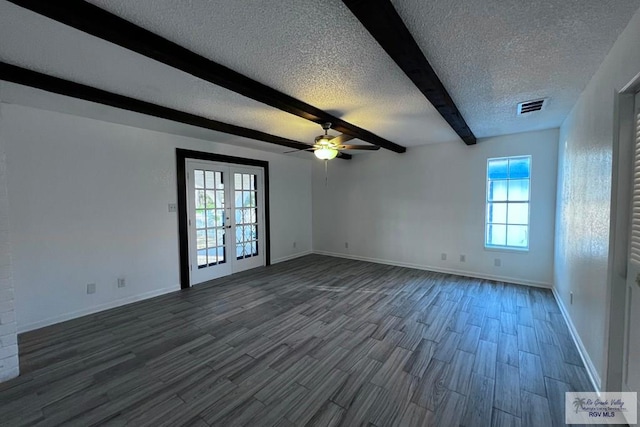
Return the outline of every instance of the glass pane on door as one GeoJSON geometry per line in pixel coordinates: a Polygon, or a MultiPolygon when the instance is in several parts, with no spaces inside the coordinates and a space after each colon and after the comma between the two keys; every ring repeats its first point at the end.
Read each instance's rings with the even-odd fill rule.
{"type": "Polygon", "coordinates": [[[257,207],[258,194],[257,175],[248,173],[234,173],[234,198],[235,202],[234,213],[236,236],[235,234],[236,256],[237,260],[253,257],[258,255],[258,222],[257,207]]]}
{"type": "Polygon", "coordinates": [[[195,196],[195,217],[197,253],[197,263],[199,269],[219,264],[226,263],[225,238],[225,222],[224,181],[222,172],[198,169],[194,169],[195,196]]]}

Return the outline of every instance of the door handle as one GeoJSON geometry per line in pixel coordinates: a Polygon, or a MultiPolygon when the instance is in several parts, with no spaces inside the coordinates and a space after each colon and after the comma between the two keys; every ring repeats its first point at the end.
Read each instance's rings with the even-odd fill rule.
{"type": "Polygon", "coordinates": [[[225,228],[230,229],[231,227],[231,225],[227,225],[229,226],[225,226],[225,228]]]}

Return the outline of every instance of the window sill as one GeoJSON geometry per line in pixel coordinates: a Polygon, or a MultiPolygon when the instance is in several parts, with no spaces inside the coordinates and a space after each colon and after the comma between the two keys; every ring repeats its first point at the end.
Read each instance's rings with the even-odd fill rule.
{"type": "Polygon", "coordinates": [[[510,247],[504,246],[483,246],[486,251],[500,252],[513,253],[523,253],[525,254],[529,252],[529,248],[510,247]]]}

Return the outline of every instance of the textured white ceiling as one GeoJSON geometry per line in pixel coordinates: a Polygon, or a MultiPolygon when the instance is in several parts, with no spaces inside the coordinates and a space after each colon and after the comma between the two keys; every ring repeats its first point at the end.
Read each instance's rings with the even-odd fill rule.
{"type": "Polygon", "coordinates": [[[640,6],[640,0],[546,0],[542,1],[498,0],[443,0],[435,1],[413,0],[392,0],[393,4],[454,100],[471,129],[479,137],[491,136],[560,126],[582,91],[631,17],[640,6]],[[547,97],[548,103],[542,111],[522,116],[515,116],[518,102],[547,97]]]}
{"type": "MultiPolygon", "coordinates": [[[[340,0],[241,0],[90,0],[97,5],[234,70],[327,111],[403,146],[448,142],[461,143],[459,138],[373,39],[340,0]]],[[[448,89],[476,136],[489,136],[558,126],[634,11],[640,6],[640,0],[617,0],[612,4],[596,0],[555,0],[527,3],[511,0],[464,1],[460,0],[393,0],[396,8],[448,89]],[[516,102],[540,97],[550,98],[546,109],[529,117],[515,117],[516,102]]],[[[28,11],[6,1],[0,0],[0,59],[10,63],[184,111],[310,143],[320,130],[317,125],[264,105],[28,11]]]]}

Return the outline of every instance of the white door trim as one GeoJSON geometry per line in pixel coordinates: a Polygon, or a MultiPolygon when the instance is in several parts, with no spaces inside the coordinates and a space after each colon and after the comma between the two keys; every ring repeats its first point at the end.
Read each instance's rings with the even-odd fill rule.
{"type": "Polygon", "coordinates": [[[632,155],[635,137],[634,126],[634,98],[640,87],[640,72],[619,92],[615,93],[614,108],[614,125],[612,166],[610,231],[607,293],[608,313],[605,342],[607,346],[605,353],[606,369],[602,376],[600,391],[622,391],[623,377],[624,341],[624,331],[626,307],[626,286],[627,266],[630,225],[630,209],[632,186],[632,155]]]}

